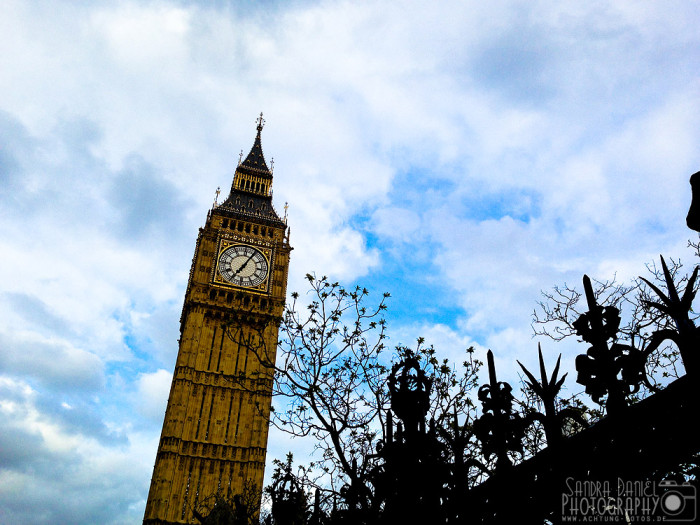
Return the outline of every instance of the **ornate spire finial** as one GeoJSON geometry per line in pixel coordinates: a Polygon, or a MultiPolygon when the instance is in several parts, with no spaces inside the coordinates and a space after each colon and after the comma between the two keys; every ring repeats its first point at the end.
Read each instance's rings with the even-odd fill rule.
{"type": "Polygon", "coordinates": [[[287,223],[288,211],[289,205],[288,207],[288,202],[285,202],[284,209],[284,220],[285,224],[287,223]]]}
{"type": "Polygon", "coordinates": [[[274,174],[274,158],[275,157],[271,158],[270,173],[274,174]]]}
{"type": "Polygon", "coordinates": [[[256,121],[257,125],[257,129],[258,133],[260,133],[264,127],[265,121],[263,117],[263,113],[261,112],[259,117],[256,121]]]}
{"type": "Polygon", "coordinates": [[[243,150],[241,149],[239,156],[238,166],[239,164],[239,167],[242,161],[243,154],[243,150]]]}
{"type": "Polygon", "coordinates": [[[217,187],[217,189],[215,193],[214,206],[217,206],[218,202],[218,198],[220,194],[220,187],[217,187]]]}

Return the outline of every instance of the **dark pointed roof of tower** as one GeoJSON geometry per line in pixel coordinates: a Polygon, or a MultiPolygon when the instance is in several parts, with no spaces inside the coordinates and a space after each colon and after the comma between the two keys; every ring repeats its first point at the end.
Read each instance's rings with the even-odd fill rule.
{"type": "Polygon", "coordinates": [[[273,175],[265,160],[261,143],[261,132],[265,122],[261,113],[257,121],[257,133],[253,146],[244,161],[239,163],[235,171],[230,193],[225,201],[216,207],[220,211],[230,212],[234,216],[248,216],[269,221],[278,225],[286,223],[277,215],[272,204],[272,194],[271,190],[273,175]],[[254,176],[258,180],[263,179],[266,191],[243,189],[241,183],[237,189],[236,181],[240,176],[242,181],[254,176]]]}
{"type": "Polygon", "coordinates": [[[257,175],[267,176],[272,177],[272,174],[266,163],[263,152],[261,142],[261,132],[264,126],[265,125],[262,112],[257,120],[257,134],[252,148],[244,161],[238,166],[237,171],[249,171],[250,170],[257,175]]]}

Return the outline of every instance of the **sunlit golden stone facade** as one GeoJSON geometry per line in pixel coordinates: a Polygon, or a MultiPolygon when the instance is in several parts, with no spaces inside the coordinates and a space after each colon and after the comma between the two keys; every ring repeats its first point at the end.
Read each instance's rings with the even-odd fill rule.
{"type": "Polygon", "coordinates": [[[239,494],[247,487],[259,495],[262,489],[271,401],[272,371],[261,364],[259,354],[265,351],[267,360],[274,363],[279,319],[283,312],[290,252],[288,229],[272,207],[272,174],[265,161],[260,143],[261,117],[254,145],[246,159],[237,167],[229,197],[221,204],[215,204],[198,236],[182,313],[179,349],[144,517],[144,524],[194,523],[192,511],[204,499],[218,493],[224,496],[239,494]]]}

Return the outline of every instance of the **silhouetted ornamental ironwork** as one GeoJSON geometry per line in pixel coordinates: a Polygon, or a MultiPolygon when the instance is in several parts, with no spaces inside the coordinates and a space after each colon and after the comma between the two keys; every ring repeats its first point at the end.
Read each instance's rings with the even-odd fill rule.
{"type": "Polygon", "coordinates": [[[420,430],[424,431],[425,417],[428,411],[432,382],[421,367],[417,358],[410,356],[393,366],[388,382],[389,390],[391,397],[391,407],[393,411],[402,421],[406,432],[412,434],[420,430]]]}
{"type": "MultiPolygon", "coordinates": [[[[698,374],[693,361],[700,349],[697,338],[698,330],[689,316],[698,270],[694,270],[681,297],[662,257],[661,262],[668,290],[667,294],[648,282],[662,302],[648,301],[649,305],[675,320],[676,330],[664,329],[651,334],[650,341],[644,351],[617,342],[620,317],[618,308],[598,306],[588,276],[583,279],[588,310],[573,323],[577,333],[591,347],[576,359],[577,379],[595,402],[605,406],[609,415],[591,426],[571,407],[558,411],[556,399],[566,377],[558,378],[561,355],[557,360],[552,376],[548,377],[539,345],[540,382],[521,364],[530,388],[542,402],[544,413],[533,412],[521,419],[512,411],[513,398],[509,384],[497,381],[492,352],[488,352],[489,382],[479,389],[479,399],[484,403],[484,414],[474,425],[474,433],[482,442],[482,454],[486,457],[498,455],[497,469],[483,482],[467,490],[465,504],[470,510],[469,517],[459,523],[583,523],[574,516],[562,517],[562,499],[573,480],[613,487],[621,481],[661,480],[670,472],[688,462],[697,465],[697,454],[700,450],[695,423],[700,412],[700,396],[697,389],[698,374]],[[687,374],[645,399],[630,405],[628,396],[638,391],[645,378],[646,361],[665,339],[677,343],[687,374]],[[523,431],[535,422],[542,423],[548,446],[531,457],[505,470],[508,452],[521,452],[523,431]],[[568,420],[575,421],[583,430],[579,432],[564,432],[568,420]]],[[[696,493],[697,479],[687,487],[696,493]]],[[[662,520],[664,516],[657,513],[648,520],[662,520]]],[[[698,505],[694,498],[689,504],[698,505]]]]}
{"type": "Polygon", "coordinates": [[[627,405],[627,396],[638,391],[639,387],[645,376],[644,367],[646,356],[634,347],[613,342],[609,345],[608,340],[615,340],[620,322],[619,310],[614,307],[602,307],[597,304],[592,288],[590,278],[584,274],[583,283],[589,311],[583,314],[573,324],[577,334],[585,341],[591,344],[586,354],[579,355],[576,359],[576,368],[578,372],[577,382],[586,387],[586,393],[590,395],[596,403],[600,403],[603,396],[607,395],[606,407],[609,413],[613,413],[627,405]]]}
{"type": "Polygon", "coordinates": [[[525,425],[523,419],[513,408],[514,399],[511,386],[507,383],[497,381],[493,354],[489,349],[487,356],[489,375],[489,383],[480,387],[478,397],[483,406],[483,415],[474,424],[474,434],[481,441],[483,454],[487,458],[495,454],[497,461],[497,468],[501,469],[513,466],[509,457],[509,452],[514,452],[522,454],[525,425]]]}
{"type": "Polygon", "coordinates": [[[668,294],[664,294],[656,285],[641,277],[644,282],[652,288],[659,298],[661,302],[647,301],[646,304],[673,319],[676,327],[675,331],[670,329],[660,330],[653,334],[649,353],[657,348],[665,340],[672,340],[677,346],[687,373],[700,373],[700,331],[691,320],[689,315],[696,292],[695,284],[697,279],[699,267],[695,268],[686,285],[685,292],[680,296],[663,256],[660,256],[662,268],[667,287],[668,294]]]}
{"type": "Polygon", "coordinates": [[[556,406],[557,397],[568,374],[564,374],[559,380],[558,376],[561,359],[561,353],[558,358],[551,378],[548,377],[542,353],[541,345],[538,344],[538,351],[541,380],[537,381],[532,373],[528,370],[518,361],[518,363],[529,380],[527,384],[542,402],[544,409],[544,414],[536,411],[526,416],[526,425],[528,426],[536,421],[540,422],[543,426],[547,441],[548,447],[560,446],[564,437],[563,429],[568,420],[574,421],[584,428],[589,425],[582,416],[580,410],[569,407],[559,411],[556,406]]]}
{"type": "Polygon", "coordinates": [[[373,472],[372,479],[375,490],[374,501],[382,502],[384,523],[412,523],[428,523],[432,520],[444,521],[445,515],[443,504],[447,499],[446,487],[450,472],[444,447],[438,439],[434,421],[426,427],[426,420],[432,384],[416,357],[409,355],[393,366],[388,382],[392,410],[399,419],[394,430],[393,412],[388,412],[386,437],[378,448],[378,455],[382,462],[382,466],[373,472]]]}
{"type": "Polygon", "coordinates": [[[306,495],[303,488],[289,471],[274,482],[270,491],[271,497],[271,510],[272,514],[275,518],[276,525],[301,525],[307,523],[307,508],[306,495]]]}

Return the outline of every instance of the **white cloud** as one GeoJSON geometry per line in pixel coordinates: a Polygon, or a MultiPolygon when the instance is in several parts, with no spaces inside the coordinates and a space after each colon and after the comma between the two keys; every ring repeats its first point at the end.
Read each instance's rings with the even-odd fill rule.
{"type": "Polygon", "coordinates": [[[162,422],[169,393],[172,379],[172,373],[162,369],[152,373],[141,373],[136,380],[136,389],[134,403],[138,411],[145,417],[153,420],[158,423],[162,422]]]}
{"type": "Polygon", "coordinates": [[[103,35],[108,45],[109,52],[126,71],[137,68],[139,73],[148,73],[154,64],[161,64],[166,67],[176,66],[188,60],[187,38],[192,14],[185,9],[172,7],[163,4],[148,6],[126,5],[122,7],[100,10],[91,15],[91,29],[98,35],[103,35]]]}
{"type": "Polygon", "coordinates": [[[145,436],[137,432],[130,432],[129,441],[103,442],[75,427],[67,426],[59,413],[46,412],[40,392],[31,388],[25,381],[0,376],[0,413],[3,419],[2,450],[2,466],[0,470],[0,493],[4,523],[47,523],[83,521],[87,523],[127,523],[139,520],[155,448],[152,436],[145,436]]]}
{"type": "Polygon", "coordinates": [[[0,371],[17,376],[38,378],[47,385],[63,390],[98,390],[104,386],[104,363],[95,355],[82,349],[72,347],[69,343],[53,338],[44,338],[37,334],[17,331],[10,333],[0,333],[0,345],[4,350],[0,356],[0,371]]]}
{"type": "Polygon", "coordinates": [[[383,207],[376,210],[372,216],[373,230],[379,235],[388,239],[399,241],[407,242],[414,238],[420,226],[420,217],[415,211],[411,210],[394,207],[383,207]]]}

